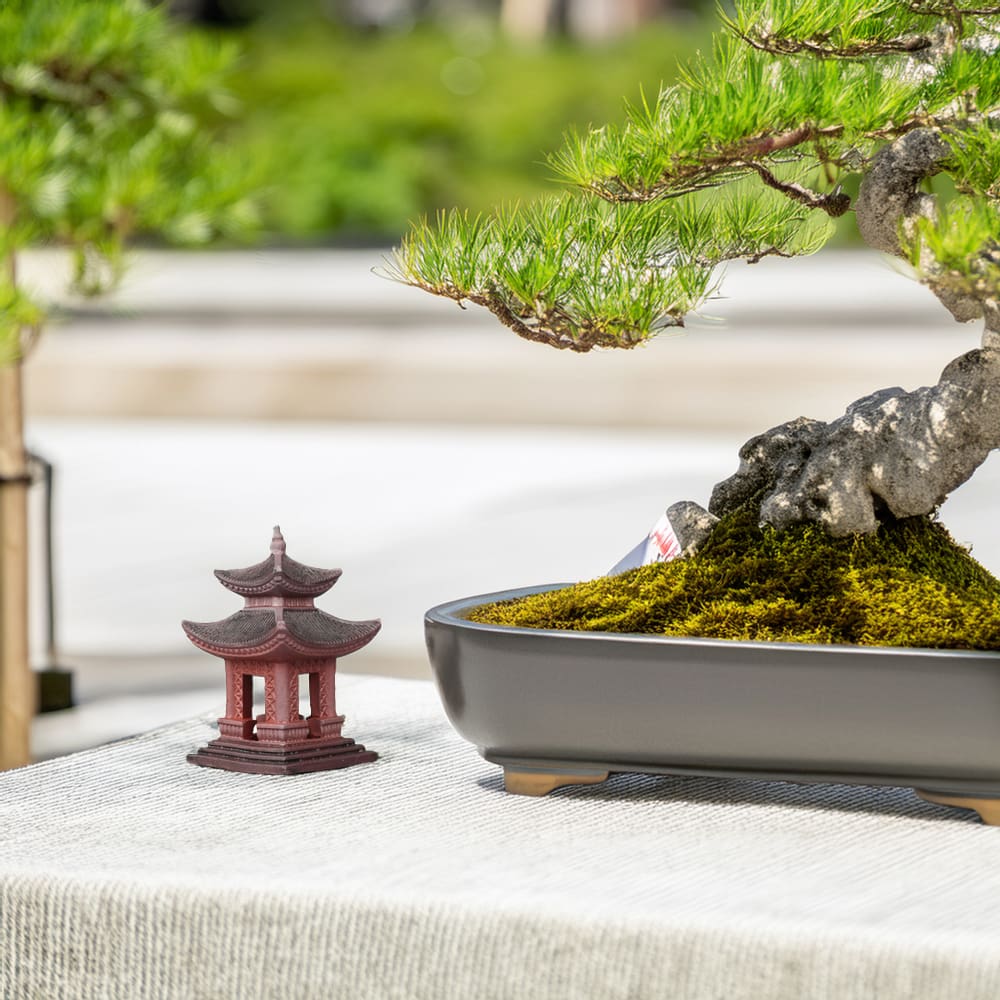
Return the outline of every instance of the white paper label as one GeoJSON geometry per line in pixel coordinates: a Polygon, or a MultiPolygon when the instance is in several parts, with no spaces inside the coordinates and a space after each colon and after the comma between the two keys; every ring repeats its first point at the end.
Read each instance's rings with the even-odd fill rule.
{"type": "Polygon", "coordinates": [[[646,549],[643,560],[643,565],[655,562],[670,561],[681,554],[681,547],[670,522],[665,513],[656,523],[648,534],[646,549]]]}
{"type": "Polygon", "coordinates": [[[609,571],[609,575],[615,575],[648,564],[672,560],[681,554],[681,547],[668,518],[665,513],[656,523],[645,537],[631,550],[609,571]]]}

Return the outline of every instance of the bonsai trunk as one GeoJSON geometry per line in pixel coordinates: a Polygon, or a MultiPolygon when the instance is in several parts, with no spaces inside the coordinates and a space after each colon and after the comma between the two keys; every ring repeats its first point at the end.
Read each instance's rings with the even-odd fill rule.
{"type": "Polygon", "coordinates": [[[21,366],[19,361],[0,366],[0,768],[18,767],[29,762],[30,724],[35,710],[35,686],[28,653],[27,493],[28,485],[23,432],[21,366]]]}
{"type": "MultiPolygon", "coordinates": [[[[843,416],[829,423],[801,417],[754,437],[741,448],[738,473],[715,486],[708,512],[688,502],[674,505],[668,512],[683,547],[696,547],[710,532],[716,518],[749,504],[759,505],[759,520],[780,529],[802,522],[820,522],[835,536],[873,532],[884,519],[931,514],[1000,444],[1000,309],[995,301],[955,292],[934,281],[933,261],[923,261],[930,285],[945,306],[960,323],[982,317],[986,321],[981,347],[957,358],[946,367],[937,384],[907,392],[898,387],[882,389],[851,404],[843,416]]],[[[934,131],[918,128],[879,151],[864,179],[855,206],[859,231],[873,248],[902,257],[899,235],[919,217],[934,215],[934,197],[918,190],[922,180],[936,173],[951,149],[934,131]]]]}
{"type": "Polygon", "coordinates": [[[930,514],[1000,445],[1000,352],[986,336],[987,346],[959,357],[945,368],[937,384],[907,392],[898,387],[881,390],[850,404],[845,415],[829,423],[799,417],[749,441],[740,451],[741,466],[735,475],[715,487],[709,509],[718,518],[750,502],[760,503],[760,520],[780,529],[808,521],[823,523],[834,536],[873,532],[883,519],[930,514]]]}

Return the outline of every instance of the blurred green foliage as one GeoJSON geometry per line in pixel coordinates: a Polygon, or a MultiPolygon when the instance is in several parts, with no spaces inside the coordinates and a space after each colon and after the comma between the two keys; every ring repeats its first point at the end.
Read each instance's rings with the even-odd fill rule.
{"type": "Polygon", "coordinates": [[[98,294],[121,277],[123,244],[135,235],[157,235],[176,243],[203,244],[218,238],[238,238],[256,231],[257,217],[240,161],[214,141],[214,128],[234,103],[225,86],[234,48],[179,31],[162,8],[134,0],[7,0],[0,4],[0,365],[19,360],[43,321],[44,309],[19,283],[16,263],[19,252],[37,242],[57,242],[71,247],[75,262],[74,287],[86,294],[98,294]]]}
{"type": "Polygon", "coordinates": [[[677,61],[708,38],[698,21],[653,24],[634,36],[595,47],[558,41],[542,46],[520,46],[499,36],[490,20],[457,20],[446,26],[423,25],[407,32],[361,33],[314,18],[261,21],[238,32],[244,53],[233,85],[244,106],[241,124],[232,138],[254,166],[265,193],[265,225],[276,237],[287,239],[384,239],[397,237],[415,217],[459,204],[475,212],[508,200],[531,198],[556,185],[544,156],[559,146],[566,129],[624,119],[624,98],[637,99],[641,88],[655,96],[662,83],[672,81],[677,61]]]}

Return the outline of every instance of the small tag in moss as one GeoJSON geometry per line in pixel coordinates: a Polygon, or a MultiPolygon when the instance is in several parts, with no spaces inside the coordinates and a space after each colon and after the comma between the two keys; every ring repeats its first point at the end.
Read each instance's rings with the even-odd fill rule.
{"type": "Polygon", "coordinates": [[[650,530],[646,537],[624,557],[607,573],[610,577],[641,566],[653,563],[670,561],[681,554],[681,547],[667,515],[663,514],[650,530]]]}

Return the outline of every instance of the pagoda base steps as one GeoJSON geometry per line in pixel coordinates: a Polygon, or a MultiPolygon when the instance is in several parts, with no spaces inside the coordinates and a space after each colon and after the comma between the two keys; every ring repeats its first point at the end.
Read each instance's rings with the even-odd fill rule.
{"type": "Polygon", "coordinates": [[[220,737],[186,757],[191,764],[245,773],[289,775],[344,768],[377,760],[378,754],[348,738],[331,739],[313,739],[292,743],[280,744],[234,738],[220,737]]]}

